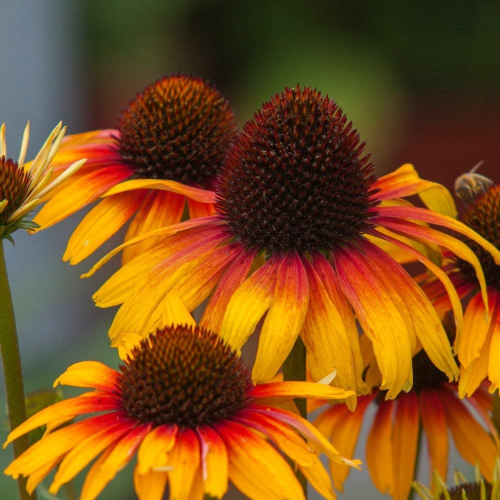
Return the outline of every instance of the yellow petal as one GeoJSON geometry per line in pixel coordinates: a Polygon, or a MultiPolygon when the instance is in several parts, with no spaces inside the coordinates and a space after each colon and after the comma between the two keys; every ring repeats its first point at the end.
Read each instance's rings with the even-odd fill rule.
{"type": "Polygon", "coordinates": [[[216,498],[222,498],[228,490],[228,457],[226,448],[224,443],[220,436],[209,426],[201,426],[196,429],[200,439],[202,459],[202,473],[205,493],[216,498]]]}

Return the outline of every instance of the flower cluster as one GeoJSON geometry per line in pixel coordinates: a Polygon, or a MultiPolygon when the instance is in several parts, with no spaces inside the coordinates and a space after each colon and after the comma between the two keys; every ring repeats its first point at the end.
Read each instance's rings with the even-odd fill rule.
{"type": "Polygon", "coordinates": [[[73,365],[54,383],[94,389],[47,407],[10,432],[6,445],[40,426],[48,426],[43,438],[14,460],[4,472],[14,478],[26,477],[29,494],[56,468],[49,492],[54,494],[92,462],[80,496],[94,500],[121,469],[137,455],[133,484],[139,499],[184,499],[223,498],[230,482],[251,499],[306,499],[301,479],[309,482],[324,498],[336,498],[333,486],[341,491],[351,469],[361,465],[353,456],[367,409],[376,409],[366,443],[366,465],[376,488],[400,500],[408,497],[424,430],[432,471],[446,478],[450,432],[458,452],[491,482],[500,444],[492,418],[492,395],[500,386],[500,185],[473,172],[457,180],[457,193],[467,208],[458,216],[452,196],[444,186],[421,178],[409,163],[386,175],[378,177],[360,135],[334,100],[309,87],[288,88],[272,97],[238,130],[231,105],[209,82],[197,77],[172,74],[147,87],[121,112],[116,128],[67,136],[57,127],[35,160],[24,166],[27,133],[18,163],[6,158],[2,127],[0,167],[0,236],[7,237],[20,227],[43,231],[96,201],[72,234],[62,259],[79,264],[128,223],[124,242],[100,259],[83,277],[90,276],[121,252],[123,265],[92,296],[98,307],[119,307],[108,334],[123,363],[117,371],[91,360],[73,365]],[[258,347],[252,370],[245,368],[239,352],[251,335],[259,334],[258,347]],[[293,399],[311,399],[310,410],[330,401],[310,424],[293,399]],[[24,216],[41,201],[46,203],[31,223],[24,216]],[[418,263],[426,272],[415,277],[407,264],[418,263]],[[321,452],[329,459],[331,480],[319,458],[321,452]],[[307,366],[311,381],[294,380],[307,366]],[[203,306],[198,327],[190,313],[203,306]],[[275,380],[283,366],[286,381],[275,380]]]}

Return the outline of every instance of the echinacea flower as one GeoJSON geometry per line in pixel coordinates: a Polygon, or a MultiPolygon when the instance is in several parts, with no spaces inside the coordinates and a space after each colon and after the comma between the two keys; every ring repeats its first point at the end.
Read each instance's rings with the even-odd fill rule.
{"type": "Polygon", "coordinates": [[[94,499],[137,452],[137,464],[134,471],[135,490],[140,499],[161,500],[168,482],[170,499],[201,500],[206,496],[221,498],[226,493],[229,480],[248,497],[254,499],[304,499],[302,487],[280,451],[290,459],[325,499],[336,498],[329,477],[318,457],[321,451],[332,460],[358,467],[359,461],[344,460],[327,440],[305,419],[278,406],[296,397],[337,399],[350,395],[345,391],[322,384],[303,382],[282,382],[253,385],[239,355],[214,333],[196,327],[172,326],[143,339],[117,371],[97,362],[82,362],[71,366],[55,383],[96,389],[78,397],[60,402],[41,411],[9,434],[6,445],[31,430],[47,423],[48,429],[44,437],[8,466],[5,473],[14,477],[27,476],[30,493],[54,468],[58,468],[49,491],[54,494],[97,457],[87,474],[81,493],[81,500],[94,499]],[[62,426],[73,418],[89,413],[101,414],[62,426]]]}
{"type": "MultiPolygon", "coordinates": [[[[120,116],[117,129],[101,130],[68,136],[54,162],[57,172],[64,172],[70,161],[83,155],[89,159],[86,165],[65,187],[52,195],[35,220],[44,230],[99,199],[103,198],[85,217],[71,236],[63,260],[76,264],[90,255],[134,216],[125,237],[125,241],[153,229],[180,222],[187,202],[190,218],[213,214],[213,184],[226,150],[236,131],[234,114],[227,100],[204,79],[183,75],[174,75],[162,78],[139,93],[120,116]]],[[[147,243],[124,252],[124,262],[147,247],[147,243]]]]}
{"type": "MultiPolygon", "coordinates": [[[[424,352],[420,351],[414,359],[414,383],[411,392],[399,394],[395,400],[385,400],[384,392],[376,390],[370,395],[359,397],[356,411],[351,412],[343,405],[329,406],[317,416],[313,423],[328,438],[335,442],[339,452],[348,457],[353,456],[364,419],[369,408],[376,408],[370,431],[364,444],[367,467],[374,485],[380,492],[389,494],[395,499],[406,500],[411,489],[419,447],[424,451],[421,433],[426,436],[431,478],[433,470],[446,479],[448,471],[448,460],[450,445],[450,433],[458,453],[469,463],[478,464],[481,472],[488,481],[492,480],[496,457],[500,452],[498,437],[491,416],[493,403],[491,396],[483,386],[469,399],[459,399],[457,384],[447,382],[445,375],[435,367],[424,352]]],[[[330,462],[330,468],[335,488],[342,490],[349,471],[346,467],[330,462]]],[[[376,365],[370,365],[369,370],[376,371],[376,365]]],[[[375,374],[371,373],[366,380],[373,379],[375,374]]]]}
{"type": "Polygon", "coordinates": [[[478,466],[475,470],[475,481],[469,481],[458,471],[454,471],[454,480],[455,486],[448,488],[446,484],[440,476],[435,472],[433,476],[436,487],[434,492],[419,482],[415,482],[413,486],[415,490],[423,500],[500,500],[500,484],[499,480],[500,470],[500,460],[497,458],[493,475],[493,480],[491,483],[485,480],[481,475],[478,466]]]}
{"type": "Polygon", "coordinates": [[[122,304],[109,332],[112,339],[131,331],[144,335],[164,322],[165,300],[176,295],[191,312],[212,294],[200,324],[217,332],[239,350],[264,317],[253,375],[254,382],[268,381],[278,370],[301,334],[307,351],[309,369],[314,380],[319,380],[336,370],[335,384],[347,390],[367,392],[362,377],[362,362],[354,313],[372,342],[383,375],[382,386],[390,399],[412,386],[412,357],[420,343],[436,366],[452,380],[459,375],[449,342],[434,307],[408,273],[366,236],[393,244],[415,256],[443,282],[453,304],[459,330],[463,309],[449,278],[431,259],[403,241],[404,237],[430,247],[443,246],[473,265],[485,290],[484,278],[477,258],[463,242],[426,225],[437,224],[466,235],[500,258],[500,253],[489,243],[452,217],[414,206],[400,198],[420,193],[430,205],[444,207],[451,197],[443,187],[419,178],[411,165],[405,165],[393,173],[377,179],[360,142],[359,135],[336,104],[316,90],[297,87],[274,97],[244,127],[226,156],[217,187],[217,214],[155,231],[120,246],[95,265],[87,277],[119,251],[145,239],[158,238],[156,243],[113,275],[93,297],[100,308],[122,304]]]}
{"type": "MultiPolygon", "coordinates": [[[[480,285],[469,263],[459,258],[448,257],[442,268],[448,273],[461,299],[470,299],[465,310],[462,336],[457,343],[458,357],[461,366],[459,386],[461,396],[472,394],[486,377],[491,383],[489,390],[493,392],[500,388],[500,265],[480,246],[471,241],[466,241],[478,257],[484,271],[487,285],[488,307],[486,307],[480,292],[480,285]]],[[[491,187],[484,193],[471,200],[465,212],[461,216],[461,221],[500,249],[500,183],[491,187]]],[[[422,286],[442,315],[450,309],[449,301],[441,285],[429,278],[422,286]]]]}
{"type": "Polygon", "coordinates": [[[19,157],[17,161],[7,156],[7,150],[5,138],[5,123],[0,128],[0,239],[6,238],[12,241],[12,233],[19,229],[33,230],[39,226],[27,218],[30,212],[43,202],[43,198],[48,195],[80,169],[85,162],[81,157],[67,168],[63,174],[53,180],[53,170],[52,161],[57,152],[65,133],[66,127],[63,128],[61,122],[56,126],[49,136],[33,161],[25,163],[29,139],[30,126],[29,121],[24,131],[19,157]]]}

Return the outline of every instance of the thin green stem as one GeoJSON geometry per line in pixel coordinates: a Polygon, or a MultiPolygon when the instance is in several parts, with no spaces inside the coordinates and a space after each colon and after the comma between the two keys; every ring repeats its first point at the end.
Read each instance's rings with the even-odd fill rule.
{"type": "MultiPolygon", "coordinates": [[[[301,338],[298,337],[289,355],[286,359],[283,365],[283,370],[284,380],[299,381],[306,381],[306,352],[304,344],[301,338]]],[[[307,403],[306,399],[295,399],[294,401],[302,417],[307,419],[307,403]]],[[[307,480],[299,470],[296,470],[296,475],[304,491],[305,498],[307,499],[307,480]]]]}
{"type": "MultiPolygon", "coordinates": [[[[0,343],[10,425],[10,430],[14,429],[26,420],[26,413],[24,389],[20,355],[13,307],[4,254],[3,241],[0,241],[0,343]]],[[[14,454],[16,458],[29,447],[29,437],[25,435],[14,441],[14,454]]],[[[20,498],[26,500],[33,498],[26,491],[27,478],[19,477],[18,482],[20,498]]]]}

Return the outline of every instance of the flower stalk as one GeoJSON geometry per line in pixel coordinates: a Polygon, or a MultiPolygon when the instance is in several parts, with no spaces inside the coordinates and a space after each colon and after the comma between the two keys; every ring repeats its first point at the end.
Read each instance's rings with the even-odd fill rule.
{"type": "MultiPolygon", "coordinates": [[[[10,428],[14,429],[26,420],[26,412],[23,379],[20,355],[13,307],[4,254],[3,241],[0,241],[0,343],[6,391],[10,428]]],[[[14,442],[14,455],[18,458],[29,446],[29,439],[26,435],[14,442]]],[[[25,500],[36,498],[27,494],[26,487],[27,479],[21,476],[18,480],[20,499],[25,500]]]]}

